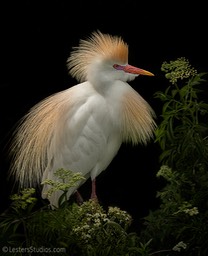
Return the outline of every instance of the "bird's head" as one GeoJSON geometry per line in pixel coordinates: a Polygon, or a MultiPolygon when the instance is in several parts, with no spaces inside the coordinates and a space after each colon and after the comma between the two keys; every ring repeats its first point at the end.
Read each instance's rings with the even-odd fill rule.
{"type": "Polygon", "coordinates": [[[132,66],[128,64],[128,46],[121,37],[113,36],[107,34],[103,34],[99,31],[93,33],[87,40],[80,40],[80,43],[78,47],[74,47],[74,50],[71,54],[67,61],[67,65],[69,70],[69,73],[79,81],[82,82],[87,80],[91,82],[97,81],[101,82],[105,81],[109,81],[120,80],[125,82],[128,81],[133,80],[136,76],[141,75],[154,76],[151,72],[132,66]]]}

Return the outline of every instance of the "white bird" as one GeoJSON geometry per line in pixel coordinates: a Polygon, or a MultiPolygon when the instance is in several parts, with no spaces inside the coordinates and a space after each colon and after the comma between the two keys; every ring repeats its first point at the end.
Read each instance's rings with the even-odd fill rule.
{"type": "MultiPolygon", "coordinates": [[[[11,150],[14,157],[11,168],[11,172],[19,183],[20,187],[31,187],[39,184],[46,179],[57,179],[53,172],[61,168],[75,172],[81,172],[86,179],[91,178],[92,184],[91,198],[97,198],[95,182],[98,175],[108,167],[123,142],[129,142],[135,145],[139,143],[145,144],[153,137],[156,126],[155,120],[155,114],[151,106],[126,82],[133,80],[139,75],[154,76],[148,71],[128,65],[128,46],[121,37],[105,34],[95,30],[87,40],[80,40],[79,46],[74,48],[67,62],[70,75],[76,78],[80,83],[70,88],[52,95],[35,105],[23,118],[16,131],[11,150]]],[[[56,206],[61,192],[54,192],[49,199],[51,205],[56,206]]],[[[70,188],[67,194],[68,198],[84,183],[80,181],[75,188],[70,188]]],[[[42,191],[42,198],[46,197],[50,185],[44,185],[42,191]]]]}

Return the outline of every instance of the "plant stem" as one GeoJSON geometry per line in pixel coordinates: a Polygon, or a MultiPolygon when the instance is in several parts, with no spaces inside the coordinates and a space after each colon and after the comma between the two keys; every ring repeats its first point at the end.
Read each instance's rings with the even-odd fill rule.
{"type": "Polygon", "coordinates": [[[173,251],[169,249],[165,249],[163,250],[159,250],[149,254],[149,256],[154,255],[160,253],[173,251]]]}

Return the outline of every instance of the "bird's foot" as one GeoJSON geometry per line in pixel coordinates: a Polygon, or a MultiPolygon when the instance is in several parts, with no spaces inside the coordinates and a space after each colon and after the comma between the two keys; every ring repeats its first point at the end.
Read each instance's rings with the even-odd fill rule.
{"type": "Polygon", "coordinates": [[[99,202],[98,199],[97,195],[94,193],[92,193],[90,199],[97,203],[99,202]]]}

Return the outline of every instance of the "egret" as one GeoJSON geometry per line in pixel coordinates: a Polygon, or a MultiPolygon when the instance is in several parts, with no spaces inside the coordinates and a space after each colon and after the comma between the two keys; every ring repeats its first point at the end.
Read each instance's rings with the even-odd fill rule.
{"type": "MultiPolygon", "coordinates": [[[[55,180],[59,179],[53,174],[56,170],[61,168],[81,173],[87,179],[78,182],[76,187],[70,188],[67,193],[68,198],[77,191],[80,186],[90,177],[92,185],[91,198],[96,199],[96,177],[107,168],[118,152],[122,143],[145,144],[153,137],[156,126],[154,109],[126,82],[134,80],[138,75],[154,76],[151,72],[132,66],[128,64],[128,45],[121,37],[102,33],[98,30],[93,32],[88,38],[80,40],[78,47],[74,47],[66,63],[70,75],[80,83],[60,92],[55,93],[44,99],[31,108],[22,118],[15,132],[11,148],[13,158],[11,172],[21,188],[34,186],[47,179],[55,180]]],[[[48,199],[51,205],[57,206],[61,191],[56,191],[48,199]]],[[[45,184],[42,188],[42,198],[46,197],[49,186],[45,184]]]]}

